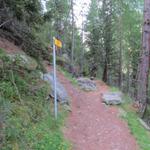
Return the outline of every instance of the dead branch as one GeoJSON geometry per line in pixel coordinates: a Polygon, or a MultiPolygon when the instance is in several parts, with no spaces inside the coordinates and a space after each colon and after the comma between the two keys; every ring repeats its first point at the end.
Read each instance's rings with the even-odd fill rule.
{"type": "Polygon", "coordinates": [[[1,24],[0,23],[0,28],[12,20],[11,18],[10,20],[8,20],[4,22],[1,24]]]}
{"type": "Polygon", "coordinates": [[[15,82],[13,71],[11,69],[12,82],[15,88],[17,94],[21,103],[23,104],[23,100],[21,99],[21,95],[20,94],[17,86],[15,82]]]}

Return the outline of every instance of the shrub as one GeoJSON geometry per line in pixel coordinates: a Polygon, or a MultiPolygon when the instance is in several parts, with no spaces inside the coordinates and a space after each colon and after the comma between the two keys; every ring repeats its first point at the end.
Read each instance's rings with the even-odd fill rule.
{"type": "Polygon", "coordinates": [[[2,50],[0,50],[0,59],[3,65],[0,69],[0,81],[1,79],[0,86],[0,126],[2,126],[0,133],[1,144],[0,145],[0,149],[5,150],[13,149],[20,150],[30,149],[43,150],[41,149],[48,150],[57,150],[62,149],[66,150],[68,145],[64,140],[62,135],[59,129],[60,126],[55,121],[49,111],[49,103],[46,99],[50,92],[49,85],[45,82],[41,80],[38,71],[29,71],[17,65],[17,62],[11,62],[2,50]]]}

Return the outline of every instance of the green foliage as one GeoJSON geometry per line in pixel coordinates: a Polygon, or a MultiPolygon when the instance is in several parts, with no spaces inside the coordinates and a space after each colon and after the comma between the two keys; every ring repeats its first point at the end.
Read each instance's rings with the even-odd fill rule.
{"type": "Polygon", "coordinates": [[[87,17],[86,28],[87,33],[86,41],[89,47],[89,51],[88,51],[86,56],[88,63],[89,72],[91,75],[103,77],[101,76],[104,75],[107,77],[107,80],[111,85],[118,86],[118,82],[120,77],[120,71],[124,76],[125,81],[123,82],[124,88],[129,88],[125,86],[128,85],[128,78],[134,81],[130,83],[131,89],[135,88],[135,81],[137,71],[138,61],[141,44],[141,26],[143,14],[142,9],[143,11],[143,1],[139,0],[131,1],[116,0],[112,1],[108,0],[104,1],[92,0],[91,3],[89,12],[87,17]],[[118,67],[121,65],[122,69],[118,67]],[[107,70],[107,73],[104,72],[107,70]]]}
{"type": "Polygon", "coordinates": [[[73,85],[77,86],[78,84],[76,79],[74,78],[73,78],[72,74],[71,74],[68,72],[63,68],[58,66],[60,72],[62,72],[65,77],[70,80],[73,85]]]}
{"type": "MultiPolygon", "coordinates": [[[[149,142],[150,135],[148,131],[142,126],[139,120],[138,114],[136,113],[134,109],[133,110],[131,106],[133,102],[133,101],[128,95],[124,95],[123,98],[124,103],[120,106],[126,113],[126,115],[122,116],[123,119],[127,121],[129,127],[131,132],[136,139],[141,149],[142,150],[149,150],[150,148],[150,140],[149,142]]],[[[110,90],[110,91],[115,92],[119,92],[119,89],[115,87],[111,87],[110,90]]]]}
{"type": "Polygon", "coordinates": [[[41,9],[41,5],[39,0],[26,0],[22,1],[16,0],[4,0],[6,1],[1,1],[0,3],[0,7],[4,8],[8,8],[11,10],[9,10],[13,15],[15,17],[19,20],[22,21],[27,22],[27,24],[34,24],[38,22],[39,22],[41,14],[40,13],[41,9]]]}
{"type": "MultiPolygon", "coordinates": [[[[53,39],[54,35],[60,38],[63,42],[63,47],[61,52],[60,50],[60,54],[65,53],[67,53],[69,57],[71,54],[71,34],[72,26],[71,28],[70,9],[70,0],[58,1],[60,0],[50,0],[46,1],[46,6],[47,10],[46,12],[42,11],[42,5],[40,0],[26,0],[22,1],[14,0],[8,0],[0,2],[0,14],[2,14],[0,17],[0,24],[1,24],[5,23],[1,31],[3,36],[12,41],[14,41],[15,44],[20,46],[27,54],[35,58],[39,61],[41,58],[49,60],[48,44],[51,48],[52,47],[53,39]]],[[[79,65],[80,62],[82,58],[78,56],[81,56],[81,50],[82,48],[81,43],[81,39],[77,28],[75,28],[75,63],[79,65]]]]}
{"type": "Polygon", "coordinates": [[[26,0],[22,1],[14,0],[8,0],[4,1],[1,1],[0,4],[0,24],[4,24],[3,25],[1,29],[1,33],[2,37],[7,37],[5,38],[12,40],[10,41],[14,41],[15,44],[20,46],[25,52],[31,56],[32,56],[37,59],[44,58],[47,53],[46,47],[43,43],[42,39],[36,36],[35,31],[36,33],[38,29],[39,31],[39,24],[40,26],[43,22],[43,19],[41,11],[41,4],[40,0],[26,0]]]}
{"type": "Polygon", "coordinates": [[[86,30],[88,31],[88,35],[86,41],[90,49],[89,53],[88,51],[87,59],[89,63],[89,71],[91,76],[102,76],[99,74],[98,70],[104,70],[106,63],[106,61],[109,66],[110,64],[110,53],[113,53],[113,44],[112,42],[113,34],[112,30],[113,26],[113,21],[112,16],[113,14],[111,4],[112,6],[112,2],[108,0],[104,1],[102,3],[96,0],[93,0],[90,6],[90,10],[88,15],[87,20],[86,30]]]}
{"type": "Polygon", "coordinates": [[[111,87],[110,90],[112,92],[118,92],[120,90],[116,87],[111,87]]]}
{"type": "MultiPolygon", "coordinates": [[[[37,32],[37,36],[41,39],[45,45],[50,45],[50,46],[52,50],[53,37],[55,36],[62,40],[63,45],[62,49],[57,53],[60,55],[64,53],[66,53],[71,59],[71,55],[72,37],[72,27],[70,13],[71,6],[70,0],[66,0],[62,1],[58,0],[48,0],[46,3],[47,12],[45,12],[44,17],[45,22],[44,23],[41,27],[40,25],[39,31],[37,32]]],[[[82,53],[83,46],[82,45],[82,40],[79,32],[77,28],[75,26],[75,31],[74,56],[74,65],[81,65],[81,62],[83,58],[82,53]]]]}
{"type": "Polygon", "coordinates": [[[137,141],[141,149],[142,150],[149,150],[150,148],[150,142],[149,140],[150,136],[149,132],[145,129],[143,127],[140,123],[138,117],[138,115],[132,110],[131,109],[131,101],[132,103],[131,97],[130,99],[127,95],[125,98],[124,96],[124,101],[125,99],[126,103],[121,105],[122,108],[127,112],[126,116],[122,117],[128,122],[128,125],[130,129],[132,134],[133,134],[137,141]]]}
{"type": "Polygon", "coordinates": [[[47,118],[37,125],[36,125],[31,128],[30,128],[29,132],[26,133],[26,136],[30,144],[30,149],[43,150],[65,150],[69,149],[69,144],[65,141],[64,141],[62,133],[58,130],[59,125],[60,127],[60,122],[58,122],[54,120],[51,119],[52,117],[50,114],[47,118]],[[32,142],[32,143],[30,142],[31,140],[32,142]]]}
{"type": "Polygon", "coordinates": [[[53,36],[57,36],[58,37],[62,40],[64,41],[62,42],[67,42],[65,41],[64,40],[65,35],[66,37],[66,32],[65,32],[68,27],[69,23],[68,19],[69,17],[69,1],[67,0],[62,1],[56,0],[48,0],[46,3],[47,12],[44,15],[45,23],[44,25],[48,31],[47,34],[45,31],[45,35],[43,32],[43,34],[46,38],[48,37],[49,41],[50,39],[52,44],[53,36]]]}
{"type": "MultiPolygon", "coordinates": [[[[53,118],[50,111],[49,103],[46,99],[49,94],[51,89],[49,87],[48,83],[41,80],[38,71],[29,71],[24,68],[20,67],[16,62],[12,62],[5,54],[0,48],[0,59],[3,64],[0,70],[0,102],[0,123],[2,126],[0,137],[2,140],[2,146],[0,149],[5,150],[14,149],[18,150],[33,149],[41,150],[42,149],[47,150],[62,149],[67,150],[68,144],[64,139],[63,135],[60,130],[62,124],[65,117],[60,115],[60,117],[57,122],[53,118]]],[[[61,113],[64,114],[64,112],[61,113]]]]}

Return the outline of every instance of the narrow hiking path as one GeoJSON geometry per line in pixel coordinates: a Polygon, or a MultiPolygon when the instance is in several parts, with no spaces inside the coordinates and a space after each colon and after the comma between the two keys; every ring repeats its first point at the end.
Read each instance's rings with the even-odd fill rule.
{"type": "Polygon", "coordinates": [[[97,86],[97,90],[93,92],[85,92],[73,86],[69,80],[67,79],[59,72],[58,75],[59,79],[63,85],[64,85],[68,92],[72,100],[71,105],[72,111],[69,115],[64,132],[66,138],[72,142],[73,146],[73,150],[139,150],[139,149],[136,142],[134,138],[131,134],[129,130],[126,122],[125,122],[120,118],[119,117],[119,113],[117,108],[115,107],[106,107],[102,102],[101,94],[104,92],[108,91],[108,87],[102,82],[100,81],[96,81],[97,86]]]}

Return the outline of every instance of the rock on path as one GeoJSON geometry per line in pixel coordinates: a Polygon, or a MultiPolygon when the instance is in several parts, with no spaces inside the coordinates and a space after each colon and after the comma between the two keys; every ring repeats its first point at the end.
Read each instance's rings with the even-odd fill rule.
{"type": "Polygon", "coordinates": [[[102,96],[103,102],[108,105],[118,105],[122,103],[123,103],[122,97],[122,93],[120,92],[105,92],[107,93],[103,93],[102,96]]]}
{"type": "Polygon", "coordinates": [[[96,83],[88,78],[85,78],[81,77],[83,78],[79,78],[77,79],[78,83],[78,86],[79,84],[80,88],[86,91],[95,91],[96,89],[96,83]]]}

